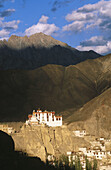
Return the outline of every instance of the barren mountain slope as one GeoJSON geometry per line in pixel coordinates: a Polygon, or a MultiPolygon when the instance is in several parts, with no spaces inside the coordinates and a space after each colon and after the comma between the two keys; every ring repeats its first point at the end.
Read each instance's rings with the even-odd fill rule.
{"type": "Polygon", "coordinates": [[[37,109],[39,106],[41,109],[54,110],[59,113],[63,111],[63,118],[68,117],[73,112],[64,112],[69,109],[73,109],[76,110],[89,101],[95,97],[99,95],[111,86],[111,72],[109,67],[111,60],[111,56],[107,56],[106,58],[104,57],[98,59],[92,60],[88,60],[82,63],[78,64],[74,66],[70,66],[66,67],[54,65],[49,65],[33,70],[10,70],[0,71],[0,104],[1,102],[0,109],[0,119],[6,121],[13,120],[21,120],[19,121],[25,120],[28,114],[31,113],[32,109],[37,109]]]}
{"type": "Polygon", "coordinates": [[[103,93],[97,97],[93,99],[86,104],[75,112],[73,112],[73,114],[67,118],[66,118],[65,122],[69,123],[69,127],[71,130],[78,129],[86,129],[87,133],[91,134],[92,135],[107,137],[111,137],[111,102],[111,88],[110,88],[103,93]]]}
{"type": "Polygon", "coordinates": [[[93,59],[102,56],[93,51],[83,52],[78,51],[78,50],[71,47],[66,44],[51,37],[42,33],[38,33],[29,37],[25,36],[26,37],[21,37],[14,35],[11,36],[8,41],[4,40],[5,41],[0,41],[0,70],[15,69],[33,69],[49,64],[54,64],[66,66],[76,64],[87,59],[93,59]]]}

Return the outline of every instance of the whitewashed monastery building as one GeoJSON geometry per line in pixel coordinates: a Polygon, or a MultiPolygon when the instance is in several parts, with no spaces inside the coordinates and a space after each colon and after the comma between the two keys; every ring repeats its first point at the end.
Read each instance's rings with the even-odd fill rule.
{"type": "Polygon", "coordinates": [[[43,124],[54,127],[58,126],[62,126],[62,116],[55,116],[55,112],[53,111],[50,112],[45,110],[43,113],[42,110],[38,109],[36,112],[34,109],[32,115],[28,115],[28,119],[29,118],[26,122],[26,125],[36,125],[43,124]]]}

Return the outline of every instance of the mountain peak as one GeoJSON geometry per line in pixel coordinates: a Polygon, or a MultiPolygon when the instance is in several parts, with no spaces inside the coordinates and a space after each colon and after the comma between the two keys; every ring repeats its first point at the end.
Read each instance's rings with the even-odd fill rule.
{"type": "Polygon", "coordinates": [[[97,58],[101,56],[101,55],[98,54],[93,52],[81,52],[67,45],[67,44],[57,40],[50,36],[42,33],[37,33],[28,37],[26,36],[22,37],[14,35],[11,36],[7,42],[1,41],[0,44],[0,57],[1,55],[0,62],[0,68],[3,69],[10,69],[8,68],[15,69],[32,69],[37,68],[44,65],[51,64],[63,65],[64,66],[73,65],[81,62],[87,59],[97,58]],[[5,55],[5,60],[4,58],[5,55]],[[2,62],[5,61],[4,63],[2,62]]]}
{"type": "Polygon", "coordinates": [[[36,48],[50,48],[54,46],[59,45],[63,47],[68,47],[68,45],[67,44],[62,42],[55,39],[49,35],[43,34],[45,33],[39,32],[41,33],[37,33],[32,35],[28,37],[26,36],[22,37],[14,35],[11,35],[11,36],[8,41],[8,46],[15,49],[22,49],[30,46],[34,46],[36,48]]]}

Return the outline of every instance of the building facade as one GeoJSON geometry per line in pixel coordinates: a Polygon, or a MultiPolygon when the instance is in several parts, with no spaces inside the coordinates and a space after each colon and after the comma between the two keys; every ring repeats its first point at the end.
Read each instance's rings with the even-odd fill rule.
{"type": "Polygon", "coordinates": [[[76,135],[74,136],[83,137],[86,135],[86,130],[84,129],[82,130],[76,130],[72,132],[76,135]]]}
{"type": "Polygon", "coordinates": [[[29,118],[26,122],[26,125],[34,125],[45,124],[45,125],[54,127],[58,126],[62,126],[62,116],[55,116],[55,112],[53,111],[50,112],[45,110],[43,113],[42,110],[38,109],[36,112],[34,109],[32,115],[28,115],[28,119],[29,118]]]}
{"type": "Polygon", "coordinates": [[[5,132],[9,134],[11,134],[15,132],[14,128],[13,127],[9,127],[9,126],[4,124],[0,124],[0,130],[5,132]]]}

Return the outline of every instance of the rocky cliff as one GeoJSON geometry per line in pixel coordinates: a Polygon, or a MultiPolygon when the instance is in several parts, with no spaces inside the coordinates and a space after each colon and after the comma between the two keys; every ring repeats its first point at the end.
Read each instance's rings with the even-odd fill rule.
{"type": "Polygon", "coordinates": [[[23,151],[27,153],[31,156],[36,156],[41,158],[41,160],[45,161],[48,154],[51,154],[58,157],[59,156],[62,154],[66,154],[67,151],[73,151],[73,150],[77,151],[78,149],[78,147],[89,146],[91,145],[83,139],[74,136],[74,135],[71,131],[70,132],[66,126],[65,126],[53,128],[51,127],[35,126],[31,127],[27,127],[23,126],[20,132],[21,133],[13,134],[13,136],[12,136],[15,143],[15,150],[23,151]]]}

